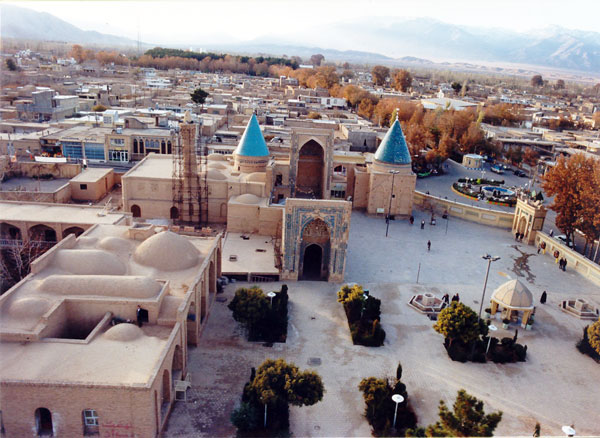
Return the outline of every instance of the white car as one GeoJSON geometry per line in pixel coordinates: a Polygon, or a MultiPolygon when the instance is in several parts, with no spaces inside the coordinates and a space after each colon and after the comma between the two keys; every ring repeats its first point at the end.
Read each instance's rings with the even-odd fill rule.
{"type": "MultiPolygon", "coordinates": [[[[567,236],[563,234],[561,235],[554,236],[555,239],[566,245],[567,245],[567,236]]],[[[573,240],[569,241],[568,246],[570,248],[575,249],[575,246],[573,240]]]]}

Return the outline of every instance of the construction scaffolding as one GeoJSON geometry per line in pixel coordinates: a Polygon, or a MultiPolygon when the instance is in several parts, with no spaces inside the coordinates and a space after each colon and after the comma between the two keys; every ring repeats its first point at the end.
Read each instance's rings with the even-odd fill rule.
{"type": "Polygon", "coordinates": [[[188,118],[180,125],[179,132],[176,136],[172,131],[172,144],[174,145],[172,157],[173,162],[172,181],[172,199],[173,205],[170,212],[170,217],[174,224],[198,227],[206,224],[208,216],[208,206],[206,176],[206,172],[204,171],[204,181],[200,182],[200,169],[206,170],[206,157],[202,155],[198,161],[197,156],[198,145],[202,142],[198,139],[200,132],[199,125],[188,118]]]}

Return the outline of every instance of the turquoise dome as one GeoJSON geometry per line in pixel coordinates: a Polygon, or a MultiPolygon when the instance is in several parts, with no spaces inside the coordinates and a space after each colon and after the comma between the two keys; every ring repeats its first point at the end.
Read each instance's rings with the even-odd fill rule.
{"type": "Polygon", "coordinates": [[[386,134],[382,142],[379,146],[374,156],[378,161],[390,164],[394,164],[398,165],[411,163],[411,158],[407,144],[398,119],[396,119],[386,134]]]}
{"type": "Polygon", "coordinates": [[[262,157],[269,156],[269,151],[257,120],[256,116],[253,114],[246,128],[238,146],[233,153],[240,156],[255,157],[262,157]]]}

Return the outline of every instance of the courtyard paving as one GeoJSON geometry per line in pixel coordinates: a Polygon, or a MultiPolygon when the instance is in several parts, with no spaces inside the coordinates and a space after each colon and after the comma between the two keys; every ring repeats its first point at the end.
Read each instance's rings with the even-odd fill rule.
{"type": "MultiPolygon", "coordinates": [[[[586,323],[561,312],[557,304],[564,298],[584,297],[600,306],[600,288],[567,268],[567,273],[560,271],[549,255],[537,255],[535,248],[515,242],[510,232],[453,219],[438,221],[438,226],[422,229],[417,225],[426,214],[416,212],[415,226],[403,221],[392,221],[387,239],[384,220],[353,212],[345,281],[361,283],[382,301],[382,325],[387,333],[385,345],[379,349],[352,345],[344,313],[335,296],[340,285],[318,282],[289,282],[290,318],[287,343],[269,347],[247,342],[226,306],[241,283],[229,284],[221,296],[228,302],[215,302],[198,348],[190,349],[188,368],[193,372],[193,384],[187,403],[177,402],[164,436],[235,436],[235,431],[229,421],[229,415],[236,405],[252,368],[267,358],[284,358],[297,364],[301,369],[312,368],[322,376],[327,391],[322,402],[310,407],[291,408],[290,429],[293,436],[370,436],[370,428],[363,416],[364,402],[356,386],[363,377],[393,375],[399,360],[403,366],[403,379],[420,424],[426,425],[436,421],[438,400],[452,404],[458,389],[463,388],[485,402],[486,411],[503,410],[503,418],[496,431],[497,436],[531,435],[536,421],[541,423],[543,436],[561,436],[561,425],[573,424],[579,435],[600,435],[600,365],[577,351],[575,345],[586,323]],[[431,291],[439,295],[459,293],[462,301],[478,310],[487,262],[480,258],[485,253],[501,256],[491,267],[486,297],[498,286],[511,278],[518,278],[530,288],[537,303],[543,290],[549,292],[546,305],[537,304],[536,321],[532,331],[519,330],[519,342],[528,346],[527,362],[515,364],[464,364],[450,361],[443,347],[443,338],[431,328],[432,322],[406,305],[412,294],[431,291]],[[309,358],[321,358],[321,365],[309,366],[309,358]],[[425,244],[432,241],[430,253],[425,244]]],[[[513,336],[515,327],[508,330],[499,329],[496,337],[513,336]]],[[[266,290],[279,289],[280,283],[264,284],[266,290]]]]}

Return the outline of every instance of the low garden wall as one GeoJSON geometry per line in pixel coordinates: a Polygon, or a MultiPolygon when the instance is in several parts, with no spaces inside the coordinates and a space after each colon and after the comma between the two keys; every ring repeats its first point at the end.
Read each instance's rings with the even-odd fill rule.
{"type": "Polygon", "coordinates": [[[540,231],[536,232],[535,244],[536,248],[541,242],[545,242],[546,246],[546,250],[545,255],[552,258],[555,251],[560,252],[560,258],[565,258],[567,261],[567,270],[571,269],[577,272],[594,283],[600,286],[600,266],[577,252],[569,248],[564,244],[550,236],[540,231]]]}
{"type": "Polygon", "coordinates": [[[446,212],[451,216],[460,218],[469,221],[505,229],[511,229],[514,217],[514,212],[505,212],[476,207],[427,194],[415,190],[414,195],[414,204],[422,209],[433,209],[436,214],[440,215],[446,212]]]}

